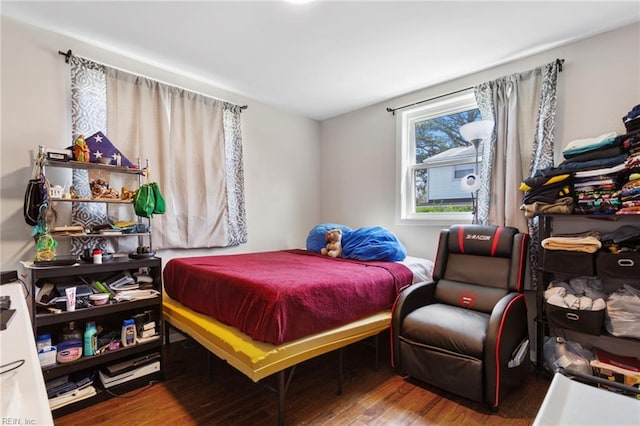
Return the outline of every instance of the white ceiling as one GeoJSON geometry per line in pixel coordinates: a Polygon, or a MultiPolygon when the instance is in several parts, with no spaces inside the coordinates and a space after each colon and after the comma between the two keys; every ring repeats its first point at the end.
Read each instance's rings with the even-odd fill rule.
{"type": "Polygon", "coordinates": [[[116,2],[17,2],[2,0],[0,12],[5,15],[79,39],[150,64],[206,81],[220,88],[318,120],[331,117],[575,40],[640,21],[640,1],[446,1],[322,1],[300,4],[282,1],[116,2]]]}

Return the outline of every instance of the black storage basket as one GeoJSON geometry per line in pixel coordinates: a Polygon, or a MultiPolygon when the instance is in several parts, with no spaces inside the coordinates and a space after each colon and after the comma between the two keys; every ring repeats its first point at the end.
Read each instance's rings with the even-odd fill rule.
{"type": "Polygon", "coordinates": [[[595,311],[589,310],[578,310],[560,307],[545,302],[546,308],[547,319],[550,326],[576,331],[593,335],[600,335],[602,330],[605,309],[595,311]]]}
{"type": "Polygon", "coordinates": [[[595,255],[590,253],[562,250],[545,250],[543,254],[543,270],[550,272],[576,275],[591,276],[595,276],[595,255]]]}

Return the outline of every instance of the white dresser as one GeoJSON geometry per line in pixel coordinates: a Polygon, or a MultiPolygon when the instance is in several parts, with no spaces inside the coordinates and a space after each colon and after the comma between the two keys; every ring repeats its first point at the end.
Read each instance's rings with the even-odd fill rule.
{"type": "Polygon", "coordinates": [[[6,329],[0,331],[0,376],[0,424],[39,425],[54,425],[40,365],[38,358],[29,311],[26,304],[23,286],[19,283],[13,283],[0,286],[0,296],[11,296],[11,307],[15,312],[9,321],[6,329]]]}

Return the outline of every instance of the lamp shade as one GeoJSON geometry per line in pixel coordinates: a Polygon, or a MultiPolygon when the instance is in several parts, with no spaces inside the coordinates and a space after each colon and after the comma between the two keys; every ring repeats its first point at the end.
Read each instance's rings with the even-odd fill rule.
{"type": "Polygon", "coordinates": [[[475,140],[481,141],[485,139],[490,136],[494,126],[494,122],[490,120],[482,120],[468,123],[460,127],[459,131],[461,135],[467,142],[471,142],[475,140]]]}

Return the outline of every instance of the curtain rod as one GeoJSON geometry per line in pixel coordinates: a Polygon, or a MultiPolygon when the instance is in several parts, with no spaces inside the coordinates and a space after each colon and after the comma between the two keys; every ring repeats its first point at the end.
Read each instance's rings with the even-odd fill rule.
{"type": "MultiPolygon", "coordinates": [[[[462,92],[475,88],[472,86],[457,90],[440,95],[425,99],[409,104],[404,105],[394,108],[387,107],[385,111],[393,113],[395,116],[395,111],[406,108],[418,105],[427,102],[462,92]]],[[[564,59],[556,59],[556,63],[558,66],[559,73],[563,71],[563,67],[564,59]]]]}
{"type": "MultiPolygon", "coordinates": [[[[58,54],[65,57],[65,63],[69,63],[70,59],[73,55],[71,48],[67,52],[59,51],[58,50],[58,54]]],[[[204,96],[222,101],[236,106],[243,110],[247,109],[249,105],[237,105],[231,102],[226,101],[222,99],[203,94],[204,96]]],[[[196,93],[195,91],[177,86],[172,84],[162,83],[174,87],[196,93]]],[[[122,70],[127,72],[132,73],[130,71],[122,70]]],[[[140,75],[141,74],[133,73],[132,74],[140,75]]],[[[144,76],[140,77],[148,78],[144,76]]],[[[115,68],[114,66],[110,68],[115,68]]]]}

